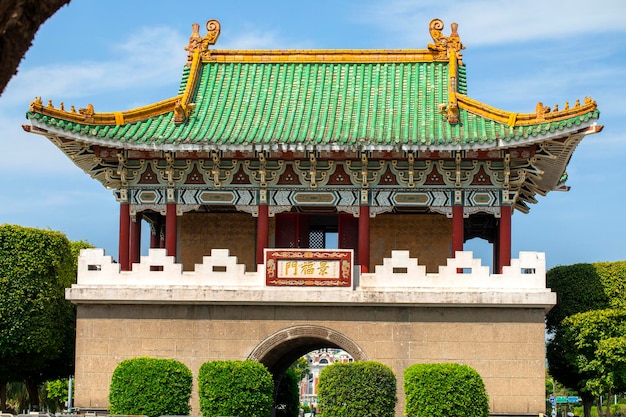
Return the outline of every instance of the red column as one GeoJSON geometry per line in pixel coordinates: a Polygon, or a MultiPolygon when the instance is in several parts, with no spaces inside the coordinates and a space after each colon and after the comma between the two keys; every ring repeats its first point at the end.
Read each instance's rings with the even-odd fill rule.
{"type": "Polygon", "coordinates": [[[118,254],[118,259],[122,271],[126,271],[130,270],[129,253],[130,213],[130,205],[126,203],[120,203],[120,218],[118,254]]]}
{"type": "Polygon", "coordinates": [[[159,223],[158,234],[159,244],[158,248],[165,249],[165,220],[164,216],[160,215],[159,216],[159,223]]]}
{"type": "Polygon", "coordinates": [[[366,205],[359,206],[358,243],[358,252],[359,256],[358,263],[360,266],[362,274],[369,272],[370,252],[370,207],[366,205]]]}
{"type": "Polygon", "coordinates": [[[502,206],[500,209],[501,215],[499,223],[498,236],[498,268],[500,274],[504,266],[510,266],[511,254],[511,220],[512,210],[511,206],[502,206]]]}
{"type": "Polygon", "coordinates": [[[130,225],[129,253],[130,255],[130,264],[138,263],[140,259],[140,253],[141,231],[141,225],[142,217],[141,213],[136,213],[134,222],[131,218],[130,225]]]}
{"type": "Polygon", "coordinates": [[[464,239],[464,225],[463,210],[463,206],[452,206],[452,219],[453,223],[452,232],[452,257],[455,257],[457,251],[463,251],[464,239]]]}
{"type": "Polygon", "coordinates": [[[166,206],[166,221],[165,242],[165,246],[167,255],[176,257],[177,237],[177,227],[176,204],[174,203],[168,203],[166,206]]]}
{"type": "Polygon", "coordinates": [[[155,221],[150,224],[150,248],[159,248],[160,246],[160,222],[157,217],[155,221]]]}
{"type": "Polygon", "coordinates": [[[268,214],[268,205],[258,205],[257,231],[256,252],[256,264],[260,265],[264,263],[264,250],[268,245],[268,231],[269,227],[268,214]]]}

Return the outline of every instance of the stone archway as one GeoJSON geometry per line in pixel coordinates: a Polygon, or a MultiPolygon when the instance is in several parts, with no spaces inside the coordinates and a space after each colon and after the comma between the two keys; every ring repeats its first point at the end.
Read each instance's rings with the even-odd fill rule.
{"type": "Polygon", "coordinates": [[[252,351],[248,358],[264,364],[276,378],[280,378],[287,368],[297,359],[310,351],[326,347],[340,348],[350,354],[355,361],[360,361],[369,359],[363,350],[353,341],[340,332],[326,327],[314,325],[295,325],[278,331],[268,336],[252,351]]]}

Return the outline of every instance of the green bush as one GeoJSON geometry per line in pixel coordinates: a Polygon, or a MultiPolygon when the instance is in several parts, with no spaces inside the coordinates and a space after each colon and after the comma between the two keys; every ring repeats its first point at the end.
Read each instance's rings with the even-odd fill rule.
{"type": "Polygon", "coordinates": [[[431,417],[435,416],[458,417],[487,417],[489,413],[488,397],[481,376],[469,366],[457,364],[415,364],[406,369],[404,373],[404,388],[406,400],[405,413],[407,417],[431,417]]]}
{"type": "Polygon", "coordinates": [[[396,390],[396,378],[392,370],[387,366],[377,362],[362,361],[350,363],[337,363],[325,367],[320,374],[318,388],[318,402],[324,417],[389,417],[395,415],[395,406],[397,401],[396,390]]]}
{"type": "Polygon", "coordinates": [[[190,410],[189,400],[190,400],[193,377],[191,371],[183,364],[175,360],[144,357],[138,357],[121,362],[113,372],[109,397],[110,406],[109,410],[110,414],[137,415],[145,415],[149,417],[156,417],[164,415],[188,415],[190,410]]]}
{"type": "Polygon", "coordinates": [[[205,417],[229,416],[266,417],[270,416],[273,403],[273,397],[274,385],[271,373],[261,364],[247,359],[246,361],[214,361],[204,363],[199,370],[198,383],[200,406],[201,413],[205,417]]]}

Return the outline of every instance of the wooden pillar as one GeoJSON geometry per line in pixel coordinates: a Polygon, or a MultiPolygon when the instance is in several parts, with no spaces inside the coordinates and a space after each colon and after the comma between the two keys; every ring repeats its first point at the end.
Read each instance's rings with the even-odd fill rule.
{"type": "Polygon", "coordinates": [[[268,209],[268,205],[258,205],[257,231],[256,252],[256,264],[261,266],[264,262],[264,250],[268,245],[269,230],[268,209]]]}
{"type": "Polygon", "coordinates": [[[464,225],[463,210],[463,206],[452,206],[452,220],[453,224],[452,231],[452,257],[455,257],[457,251],[463,251],[464,239],[464,225]]]}
{"type": "Polygon", "coordinates": [[[159,215],[159,225],[158,232],[159,244],[158,248],[165,249],[165,218],[163,215],[159,215]]]}
{"type": "Polygon", "coordinates": [[[166,206],[166,219],[165,242],[165,247],[167,256],[171,256],[176,257],[177,239],[177,226],[176,203],[167,203],[166,206]]]}
{"type": "Polygon", "coordinates": [[[498,229],[498,272],[501,273],[504,266],[510,266],[511,256],[511,220],[512,210],[511,206],[502,206],[500,209],[500,219],[498,229]]]}
{"type": "Polygon", "coordinates": [[[120,203],[120,217],[119,236],[118,255],[118,259],[122,271],[126,271],[130,270],[130,260],[129,256],[130,254],[129,247],[130,225],[130,205],[127,203],[120,203]]]}
{"type": "Polygon", "coordinates": [[[159,248],[160,246],[160,219],[157,214],[156,219],[152,222],[150,224],[150,248],[159,248]]]}
{"type": "Polygon", "coordinates": [[[138,263],[140,259],[141,241],[141,225],[142,217],[141,213],[136,213],[134,221],[131,217],[130,226],[129,251],[130,257],[130,266],[134,263],[138,263]]]}
{"type": "Polygon", "coordinates": [[[370,207],[366,205],[361,205],[359,209],[358,238],[358,263],[363,274],[369,272],[370,252],[370,207]]]}

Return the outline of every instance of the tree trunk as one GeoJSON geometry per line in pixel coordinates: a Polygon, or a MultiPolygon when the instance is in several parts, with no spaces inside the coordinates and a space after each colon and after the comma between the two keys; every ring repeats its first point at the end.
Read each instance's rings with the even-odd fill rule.
{"type": "Polygon", "coordinates": [[[591,417],[591,409],[593,405],[593,397],[587,394],[581,394],[581,398],[583,403],[584,417],[591,417]]]}
{"type": "Polygon", "coordinates": [[[28,49],[39,27],[62,6],[66,4],[71,0],[3,0],[0,4],[0,95],[16,71],[21,60],[28,49]]]}
{"type": "Polygon", "coordinates": [[[7,412],[6,402],[7,396],[7,384],[7,382],[0,383],[0,412],[5,413],[7,412]]]}
{"type": "Polygon", "coordinates": [[[24,381],[25,383],[29,398],[30,407],[30,411],[39,411],[40,407],[39,393],[38,388],[38,383],[34,380],[29,378],[24,381]]]}

